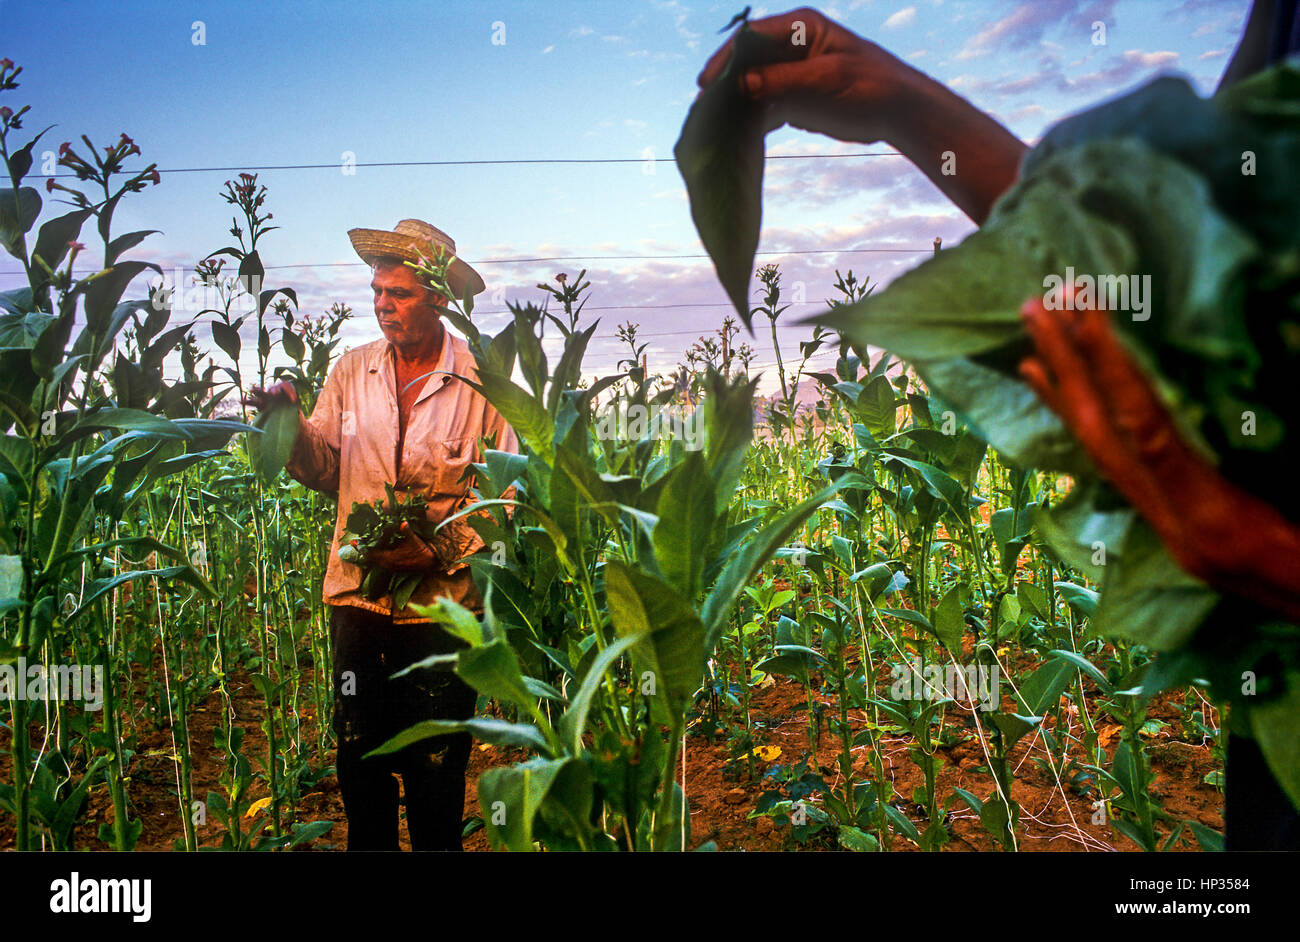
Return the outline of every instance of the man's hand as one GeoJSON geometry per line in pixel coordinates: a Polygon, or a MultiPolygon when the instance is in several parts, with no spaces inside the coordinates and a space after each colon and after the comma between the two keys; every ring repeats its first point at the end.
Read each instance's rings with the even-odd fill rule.
{"type": "Polygon", "coordinates": [[[367,563],[394,572],[407,572],[428,571],[434,569],[440,562],[438,555],[431,546],[419,537],[408,532],[405,539],[394,547],[386,550],[376,550],[368,554],[367,563]]]}
{"type": "MultiPolygon", "coordinates": [[[[883,141],[898,149],[978,225],[984,221],[996,199],[1014,183],[1026,146],[1000,124],[956,94],[873,43],[808,8],[749,22],[750,28],[786,45],[784,61],[749,69],[739,79],[742,92],[766,107],[768,131],[785,124],[845,141],[868,143],[883,141]]],[[[711,58],[697,80],[702,88],[717,80],[730,60],[733,40],[728,40],[711,58]]]]}
{"type": "Polygon", "coordinates": [[[1021,375],[1053,411],[1060,415],[1107,479],[1145,517],[1183,568],[1221,591],[1245,597],[1289,619],[1300,619],[1300,529],[1266,502],[1233,485],[1183,439],[1173,419],[1137,365],[1114,334],[1104,310],[1046,310],[1038,297],[1025,303],[1021,314],[1036,351],[1021,363],[1021,375]]]}
{"type": "MultiPolygon", "coordinates": [[[[749,22],[749,28],[790,46],[791,54],[800,58],[751,69],[741,77],[743,92],[769,105],[770,129],[785,124],[848,141],[871,143],[888,137],[903,82],[912,70],[891,54],[811,9],[805,8],[749,22]],[[803,41],[795,45],[796,34],[803,41]]],[[[696,81],[702,89],[716,80],[730,60],[733,47],[730,38],[710,59],[696,81]]]]}
{"type": "Polygon", "coordinates": [[[251,406],[260,411],[266,409],[270,404],[279,399],[297,404],[299,400],[297,390],[292,382],[287,380],[278,382],[264,390],[259,387],[254,386],[243,400],[244,404],[251,406]]]}

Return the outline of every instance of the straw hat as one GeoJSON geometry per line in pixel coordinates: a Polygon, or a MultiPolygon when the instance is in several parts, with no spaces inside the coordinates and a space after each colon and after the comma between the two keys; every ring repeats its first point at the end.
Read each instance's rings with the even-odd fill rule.
{"type": "MultiPolygon", "coordinates": [[[[440,246],[455,256],[455,242],[439,229],[421,220],[405,219],[398,223],[393,231],[356,228],[349,230],[348,235],[355,250],[367,264],[372,265],[379,257],[392,257],[415,263],[419,261],[421,252],[428,256],[432,256],[433,246],[440,246]]],[[[458,298],[463,298],[467,292],[477,295],[486,287],[480,275],[457,256],[447,271],[447,282],[458,298]]]]}

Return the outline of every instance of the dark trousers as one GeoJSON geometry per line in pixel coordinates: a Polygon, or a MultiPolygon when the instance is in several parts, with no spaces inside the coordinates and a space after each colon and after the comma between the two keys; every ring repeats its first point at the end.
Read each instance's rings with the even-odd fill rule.
{"type": "Polygon", "coordinates": [[[1254,739],[1229,734],[1225,767],[1225,851],[1300,851],[1300,814],[1276,781],[1254,739]]]}
{"type": "Polygon", "coordinates": [[[432,623],[394,624],[391,617],[350,606],[336,606],[330,611],[334,665],[334,730],[338,739],[337,773],[348,824],[348,851],[399,851],[399,774],[404,792],[408,832],[413,850],[460,850],[466,771],[472,740],[468,734],[428,738],[393,754],[363,759],[363,755],[414,724],[431,719],[469,719],[473,714],[477,694],[445,666],[417,670],[394,680],[392,674],[433,654],[450,653],[464,645],[432,623]]]}

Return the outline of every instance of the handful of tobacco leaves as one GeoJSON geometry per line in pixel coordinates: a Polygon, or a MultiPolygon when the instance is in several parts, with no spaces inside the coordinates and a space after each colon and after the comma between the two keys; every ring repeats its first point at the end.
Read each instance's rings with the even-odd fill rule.
{"type": "Polygon", "coordinates": [[[911,361],[927,385],[1014,465],[1072,472],[1077,486],[1061,506],[1037,512],[1039,530],[1058,556],[1102,585],[1092,625],[1107,635],[1127,637],[1164,652],[1140,679],[1145,693],[1205,678],[1217,698],[1237,705],[1234,727],[1252,732],[1291,798],[1300,805],[1300,631],[1239,599],[1228,599],[1182,571],[1148,525],[1097,477],[1063,425],[1019,378],[1015,369],[1028,347],[1017,312],[1024,301],[1072,284],[1109,310],[1116,332],[1147,373],[1187,437],[1215,459],[1225,478],[1274,504],[1293,521],[1300,521],[1300,493],[1292,479],[1300,449],[1300,402],[1294,394],[1300,352],[1300,68],[1286,63],[1203,100],[1181,79],[1167,77],[1060,123],[1025,157],[1019,182],[1001,198],[981,230],[864,300],[821,316],[816,322],[842,331],[860,351],[876,345],[911,361]],[[1099,538],[1108,546],[1106,566],[1092,566],[1087,549],[1099,538]],[[1242,696],[1242,677],[1258,679],[1252,696],[1242,696]]]}
{"type": "Polygon", "coordinates": [[[386,499],[373,502],[355,501],[347,519],[337,554],[340,561],[361,567],[363,571],[361,590],[366,599],[373,601],[391,593],[395,610],[404,608],[425,575],[419,572],[397,572],[386,569],[370,561],[375,552],[393,549],[412,535],[432,544],[437,533],[437,525],[428,519],[426,498],[418,493],[398,501],[392,484],[385,484],[386,499]]]}
{"type": "MultiPolygon", "coordinates": [[[[1204,100],[1182,79],[1166,77],[1055,125],[1024,160],[1019,181],[1001,198],[980,230],[870,296],[812,319],[843,334],[865,360],[870,345],[910,360],[932,393],[1015,466],[1070,472],[1077,486],[1061,505],[1036,512],[1038,530],[1060,559],[1102,585],[1091,625],[1100,632],[1136,640],[1164,654],[1126,682],[1149,694],[1196,679],[1208,680],[1215,698],[1234,702],[1234,729],[1252,732],[1293,801],[1300,805],[1300,627],[1283,623],[1246,600],[1223,596],[1181,570],[1149,526],[1099,477],[1065,427],[1016,373],[1030,346],[1018,315],[1022,303],[1071,285],[1090,289],[1190,441],[1215,460],[1224,477],[1300,522],[1300,491],[1293,483],[1300,454],[1300,399],[1293,393],[1300,355],[1300,66],[1286,62],[1204,100]],[[1105,566],[1092,565],[1089,549],[1099,539],[1107,548],[1105,566]],[[1241,695],[1247,675],[1257,683],[1252,696],[1241,695]]],[[[756,207],[734,213],[735,227],[758,215],[756,207]]],[[[723,265],[697,217],[702,236],[722,276],[723,265]]]]}

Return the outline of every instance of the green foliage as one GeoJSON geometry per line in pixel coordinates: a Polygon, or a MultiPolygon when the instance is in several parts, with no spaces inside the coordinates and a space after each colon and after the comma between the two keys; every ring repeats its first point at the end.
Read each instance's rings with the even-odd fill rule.
{"type": "Polygon", "coordinates": [[[733,38],[733,54],[720,76],[702,92],[691,108],[674,151],[677,164],[686,185],[693,218],[728,296],[747,327],[751,324],[748,287],[759,236],[766,125],[763,107],[750,101],[737,85],[747,69],[781,60],[788,48],[742,23],[733,38]]]}

